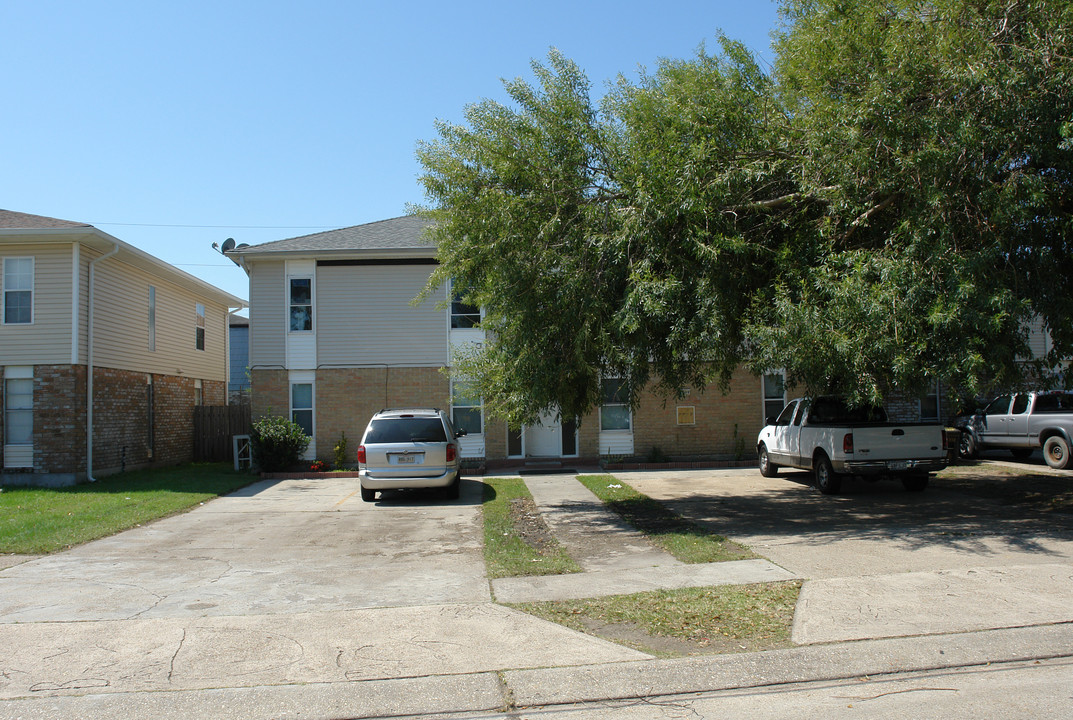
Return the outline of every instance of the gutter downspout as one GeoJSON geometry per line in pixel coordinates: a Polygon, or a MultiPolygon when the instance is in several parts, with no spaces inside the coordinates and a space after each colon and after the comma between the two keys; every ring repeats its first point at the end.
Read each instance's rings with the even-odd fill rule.
{"type": "Polygon", "coordinates": [[[86,416],[87,432],[87,444],[86,463],[87,481],[92,482],[98,481],[93,475],[93,400],[94,324],[94,314],[95,264],[118,253],[120,246],[116,242],[110,251],[96,258],[89,263],[88,275],[87,324],[87,412],[86,416]]]}

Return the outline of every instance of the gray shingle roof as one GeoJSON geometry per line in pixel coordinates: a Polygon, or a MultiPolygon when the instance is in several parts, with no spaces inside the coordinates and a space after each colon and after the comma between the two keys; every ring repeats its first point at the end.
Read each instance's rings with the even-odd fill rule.
{"type": "Polygon", "coordinates": [[[242,255],[254,255],[263,253],[342,252],[347,251],[432,250],[436,247],[424,233],[434,222],[419,216],[410,215],[297,237],[238,248],[231,252],[242,255]]]}
{"type": "Polygon", "coordinates": [[[87,224],[48,217],[17,212],[0,209],[0,228],[7,229],[63,229],[92,227],[87,224]]]}

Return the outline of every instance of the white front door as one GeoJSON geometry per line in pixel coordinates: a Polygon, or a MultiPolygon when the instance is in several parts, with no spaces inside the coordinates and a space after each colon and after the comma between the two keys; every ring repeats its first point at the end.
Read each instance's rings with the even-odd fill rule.
{"type": "Polygon", "coordinates": [[[546,412],[541,417],[538,423],[525,427],[525,452],[528,457],[560,457],[562,445],[561,440],[561,425],[554,414],[546,412]]]}

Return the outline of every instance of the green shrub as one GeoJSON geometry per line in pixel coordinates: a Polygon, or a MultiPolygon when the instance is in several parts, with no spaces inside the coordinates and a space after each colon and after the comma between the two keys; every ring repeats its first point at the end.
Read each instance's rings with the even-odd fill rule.
{"type": "Polygon", "coordinates": [[[341,436],[339,440],[333,448],[334,460],[334,469],[341,470],[345,468],[347,461],[347,440],[344,433],[341,433],[341,436]]]}
{"type": "Polygon", "coordinates": [[[263,471],[270,472],[285,470],[297,463],[311,440],[298,424],[281,417],[264,417],[253,423],[251,434],[251,445],[254,463],[263,471]]]}

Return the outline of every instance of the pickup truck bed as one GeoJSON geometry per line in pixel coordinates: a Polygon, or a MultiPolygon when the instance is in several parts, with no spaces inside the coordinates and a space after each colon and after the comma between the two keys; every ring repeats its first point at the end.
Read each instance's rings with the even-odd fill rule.
{"type": "Polygon", "coordinates": [[[790,467],[814,471],[816,489],[826,494],[839,493],[842,475],[900,478],[907,489],[922,490],[926,487],[929,473],[944,468],[947,462],[943,427],[931,424],[889,424],[881,408],[849,409],[838,399],[821,397],[814,399],[796,399],[790,402],[779,416],[762,430],[758,438],[757,447],[761,473],[769,477],[777,474],[779,467],[790,467]]]}

